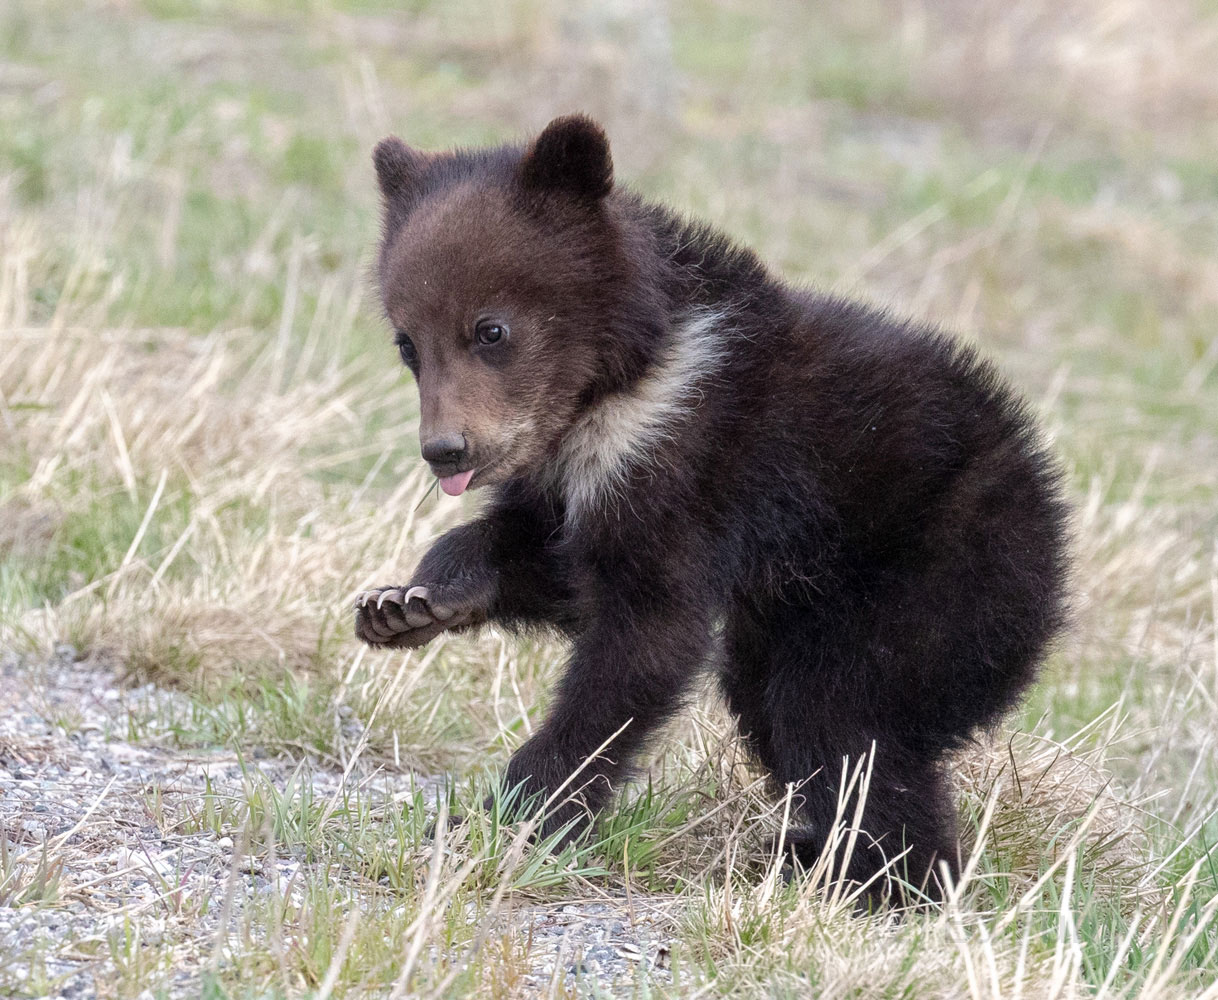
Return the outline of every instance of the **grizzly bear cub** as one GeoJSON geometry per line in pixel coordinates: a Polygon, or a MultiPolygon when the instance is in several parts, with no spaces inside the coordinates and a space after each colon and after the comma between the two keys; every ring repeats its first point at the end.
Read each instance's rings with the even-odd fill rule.
{"type": "Polygon", "coordinates": [[[534,803],[554,797],[541,829],[549,832],[596,814],[646,742],[712,664],[742,735],[779,788],[794,783],[798,823],[783,847],[795,861],[810,866],[834,834],[842,772],[875,751],[859,835],[841,877],[879,895],[942,891],[936,878],[958,864],[955,813],[943,760],[977,729],[995,723],[1026,687],[1064,618],[1065,516],[1058,473],[1025,406],[986,361],[934,329],[783,283],[750,250],[614,184],[608,139],[592,120],[571,115],[554,121],[529,145],[427,154],[387,137],[373,154],[385,211],[378,273],[384,308],[419,391],[421,452],[449,496],[485,486],[490,497],[481,516],[439,538],[408,583],[363,593],[357,601],[355,634],[373,647],[414,648],[443,632],[494,623],[512,629],[550,628],[570,639],[571,653],[549,717],[509,761],[505,779],[534,803]]]}

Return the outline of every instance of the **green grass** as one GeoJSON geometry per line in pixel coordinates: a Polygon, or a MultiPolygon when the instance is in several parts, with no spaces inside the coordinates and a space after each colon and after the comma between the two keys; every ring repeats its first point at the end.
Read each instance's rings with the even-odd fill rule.
{"type": "MultiPolygon", "coordinates": [[[[234,753],[246,764],[242,784],[186,801],[152,790],[142,805],[163,829],[244,843],[255,857],[300,859],[296,885],[273,887],[212,940],[191,935],[191,920],[224,902],[166,887],[161,930],[144,913],[122,918],[105,938],[71,944],[93,958],[99,995],[161,995],[184,967],[209,997],[348,995],[523,996],[536,958],[527,907],[603,899],[662,914],[672,969],[616,987],[640,996],[922,996],[1107,991],[1107,996],[1214,996],[1218,904],[1214,537],[1218,531],[1218,127],[1214,4],[1171,8],[1078,0],[1030,19],[1024,5],[804,5],[682,0],[667,18],[674,86],[665,112],[639,111],[650,76],[631,62],[636,26],[584,13],[600,46],[569,41],[574,8],[559,5],[151,0],[110,9],[18,0],[0,10],[0,647],[42,655],[63,639],[166,693],[131,700],[108,736],[181,754],[234,753]],[[933,917],[861,917],[802,883],[782,884],[763,849],[783,809],[754,782],[717,707],[686,723],[590,838],[556,855],[524,850],[519,827],[482,805],[507,757],[540,720],[563,650],[488,634],[404,656],[361,652],[349,636],[349,598],[368,583],[406,572],[431,539],[468,510],[433,496],[416,460],[413,389],[394,364],[367,274],[378,226],[368,150],[389,130],[425,148],[502,141],[582,105],[610,124],[619,177],[737,234],[795,280],[864,296],[956,330],[994,357],[1038,406],[1064,460],[1077,510],[1077,626],[994,746],[965,755],[956,767],[964,835],[982,843],[960,899],[933,917]],[[426,837],[439,773],[444,809],[463,818],[438,852],[426,837]],[[335,797],[315,793],[310,776],[347,769],[361,776],[335,797]],[[293,777],[276,784],[256,764],[270,757],[293,777]]],[[[29,854],[0,838],[0,905],[40,912],[70,904],[75,848],[50,841],[29,854]]],[[[3,992],[34,997],[55,987],[49,945],[26,941],[0,961],[3,992]]],[[[70,736],[81,718],[52,706],[53,727],[70,736]]]]}

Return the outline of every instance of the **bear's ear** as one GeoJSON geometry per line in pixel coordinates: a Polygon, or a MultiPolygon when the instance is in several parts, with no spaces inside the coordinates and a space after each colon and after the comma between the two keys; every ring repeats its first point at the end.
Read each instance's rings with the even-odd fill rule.
{"type": "Polygon", "coordinates": [[[598,200],[606,196],[612,188],[612,162],[608,140],[602,129],[588,117],[576,114],[558,118],[550,123],[525,153],[519,172],[520,181],[526,189],[564,192],[586,200],[598,200]]]}
{"type": "Polygon", "coordinates": [[[425,171],[429,157],[425,154],[411,148],[395,136],[389,136],[378,143],[373,152],[373,159],[380,188],[387,200],[402,195],[409,196],[418,186],[425,171]]]}

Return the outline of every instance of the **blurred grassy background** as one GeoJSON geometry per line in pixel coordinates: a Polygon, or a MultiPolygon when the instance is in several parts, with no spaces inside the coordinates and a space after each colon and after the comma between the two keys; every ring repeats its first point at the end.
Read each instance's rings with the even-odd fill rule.
{"type": "Polygon", "coordinates": [[[424,148],[518,139],[565,109],[587,108],[611,128],[620,177],[742,237],[792,278],[861,294],[946,324],[993,347],[1035,395],[1068,365],[1059,400],[1072,431],[1065,443],[1084,474],[1105,473],[1119,490],[1132,488],[1145,462],[1139,447],[1104,448],[1116,434],[1161,443],[1164,474],[1213,464],[1213,350],[1218,304],[1214,256],[1218,87],[1214,20],[1201,4],[1067,3],[655,4],[624,0],[614,4],[334,3],[8,3],[0,8],[6,226],[36,227],[49,252],[30,272],[29,298],[18,318],[37,321],[90,296],[107,322],[155,326],[277,328],[287,286],[281,264],[295,239],[299,245],[301,315],[327,290],[346,292],[375,235],[375,191],[368,178],[367,150],[391,129],[424,148]]]}
{"type": "MultiPolygon", "coordinates": [[[[402,572],[458,505],[409,512],[419,493],[409,380],[398,374],[366,273],[379,222],[368,151],[388,131],[426,149],[523,138],[560,112],[588,110],[610,129],[619,180],[724,227],[794,280],[861,296],[949,327],[995,356],[1040,409],[1067,466],[1078,507],[1078,627],[1015,724],[1051,741],[1106,717],[1087,739],[1106,748],[1106,767],[1155,822],[1172,825],[1159,858],[1187,839],[1187,857],[1204,857],[1218,830],[1210,818],[1218,795],[1218,637],[1218,7],[1210,0],[959,0],[806,4],[768,0],[433,2],[249,2],[0,0],[0,614],[7,646],[36,649],[63,638],[200,697],[206,721],[178,738],[340,756],[320,718],[359,689],[370,707],[394,667],[361,659],[350,639],[344,599],[388,570],[402,572]],[[250,694],[247,679],[278,679],[250,694]]],[[[536,711],[558,653],[526,646],[510,669],[523,697],[506,720],[486,688],[508,654],[495,639],[448,646],[381,720],[369,752],[394,765],[452,769],[503,756],[536,711]]]]}

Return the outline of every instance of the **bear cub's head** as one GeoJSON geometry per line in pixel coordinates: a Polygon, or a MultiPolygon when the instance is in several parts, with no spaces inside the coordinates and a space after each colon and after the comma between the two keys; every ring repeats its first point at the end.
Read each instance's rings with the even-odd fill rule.
{"type": "Polygon", "coordinates": [[[421,406],[420,437],[422,453],[448,494],[541,472],[558,453],[564,434],[587,408],[640,375],[653,334],[644,329],[656,316],[640,261],[638,228],[627,225],[613,192],[612,162],[607,137],[593,121],[579,115],[555,119],[530,145],[433,153],[420,152],[392,136],[379,143],[373,156],[384,205],[384,233],[378,271],[384,310],[394,329],[400,355],[417,380],[421,406]]]}

